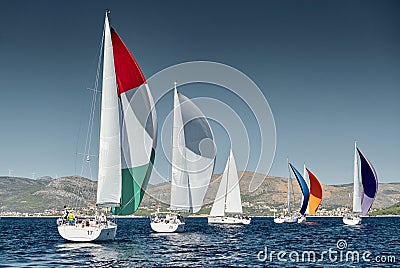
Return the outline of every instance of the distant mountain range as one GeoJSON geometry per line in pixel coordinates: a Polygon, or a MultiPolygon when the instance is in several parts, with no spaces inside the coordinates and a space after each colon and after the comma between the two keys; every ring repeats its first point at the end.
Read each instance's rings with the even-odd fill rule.
{"type": "MultiPolygon", "coordinates": [[[[34,179],[11,177],[0,177],[0,212],[7,212],[12,211],[24,213],[41,212],[52,209],[61,210],[65,204],[72,207],[86,207],[93,206],[96,201],[96,182],[79,176],[70,176],[53,179],[49,177],[32,180],[34,179]]],[[[259,188],[253,192],[249,192],[249,185],[252,178],[260,181],[265,175],[258,174],[246,171],[247,172],[239,172],[242,201],[244,208],[249,207],[256,208],[251,211],[257,211],[262,214],[262,208],[268,206],[278,208],[284,207],[287,201],[287,179],[278,177],[267,176],[259,188]]],[[[321,208],[332,209],[339,207],[351,207],[352,203],[351,195],[352,193],[352,184],[346,184],[342,185],[323,185],[323,200],[321,204],[321,208]]],[[[147,192],[141,205],[141,209],[150,209],[160,204],[167,207],[170,197],[170,183],[166,183],[155,185],[149,185],[147,192]]],[[[372,208],[384,208],[396,205],[400,202],[400,183],[381,183],[379,186],[378,196],[372,208]]],[[[205,202],[205,207],[210,207],[215,197],[218,188],[221,175],[218,174],[213,176],[211,183],[206,195],[205,202]]],[[[301,192],[296,181],[292,179],[294,206],[300,206],[301,196],[301,192]]]]}
{"type": "Polygon", "coordinates": [[[48,177],[32,180],[34,179],[11,177],[0,177],[0,212],[7,212],[12,211],[26,213],[42,212],[47,209],[54,209],[61,210],[65,204],[75,207],[92,206],[95,204],[96,188],[96,182],[92,181],[88,179],[76,176],[71,176],[54,179],[48,177]]]}

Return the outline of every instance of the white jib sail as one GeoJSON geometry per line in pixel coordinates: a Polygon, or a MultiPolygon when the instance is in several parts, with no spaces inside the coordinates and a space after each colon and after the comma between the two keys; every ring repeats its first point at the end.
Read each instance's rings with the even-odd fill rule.
{"type": "Polygon", "coordinates": [[[191,211],[190,196],[190,192],[187,171],[186,173],[185,140],[182,113],[178,96],[175,82],[174,95],[174,118],[173,123],[172,146],[172,167],[171,190],[171,198],[170,209],[178,211],[191,211]]]}
{"type": "Polygon", "coordinates": [[[354,183],[353,188],[354,186],[353,193],[353,212],[359,213],[362,212],[361,201],[361,185],[359,177],[359,172],[358,163],[357,150],[356,143],[355,141],[354,150],[354,183]]]}
{"type": "Polygon", "coordinates": [[[121,195],[121,153],[118,98],[115,71],[113,56],[113,50],[110,29],[107,15],[106,13],[104,29],[104,50],[103,73],[102,92],[101,113],[100,134],[99,157],[98,183],[97,194],[97,205],[104,206],[119,206],[121,195]]]}
{"type": "Polygon", "coordinates": [[[228,173],[229,159],[228,157],[227,163],[224,170],[219,187],[217,192],[216,197],[210,212],[210,216],[225,216],[225,204],[227,188],[228,180],[228,173]]]}
{"type": "Polygon", "coordinates": [[[228,166],[227,186],[226,201],[225,212],[228,213],[242,213],[242,208],[240,190],[237,170],[235,160],[231,149],[229,159],[227,164],[228,166]]]}
{"type": "Polygon", "coordinates": [[[242,213],[242,209],[240,191],[239,183],[235,161],[231,150],[223,173],[218,191],[209,216],[223,216],[227,213],[242,213]]]}

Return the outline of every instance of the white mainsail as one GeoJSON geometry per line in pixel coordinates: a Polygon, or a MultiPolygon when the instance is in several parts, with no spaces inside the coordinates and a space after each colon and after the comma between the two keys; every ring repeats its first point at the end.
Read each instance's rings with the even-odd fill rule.
{"type": "Polygon", "coordinates": [[[225,216],[225,213],[243,213],[242,208],[240,192],[239,182],[235,160],[231,149],[230,154],[225,167],[215,200],[210,213],[210,216],[225,216]]]}
{"type": "Polygon", "coordinates": [[[357,154],[357,150],[356,143],[355,141],[354,150],[354,183],[353,188],[354,186],[353,193],[353,212],[359,213],[362,212],[361,201],[361,183],[359,177],[358,159],[357,154]]]}
{"type": "Polygon", "coordinates": [[[174,90],[174,108],[172,143],[172,167],[171,190],[171,198],[170,209],[177,211],[189,211],[191,206],[189,196],[189,180],[185,163],[186,163],[185,150],[185,141],[182,115],[175,81],[174,90]]]}
{"type": "Polygon", "coordinates": [[[198,212],[202,207],[204,198],[210,182],[214,166],[215,156],[215,147],[213,135],[209,124],[204,115],[196,105],[184,95],[177,92],[175,83],[174,94],[174,115],[173,138],[172,167],[171,198],[171,203],[170,207],[172,210],[185,211],[192,213],[198,212]]]}
{"type": "MultiPolygon", "coordinates": [[[[217,192],[216,197],[210,212],[210,216],[224,216],[225,214],[225,202],[227,189],[228,177],[228,162],[227,164],[222,175],[221,181],[217,192]]],[[[229,163],[229,158],[228,161],[229,163]]]]}
{"type": "Polygon", "coordinates": [[[228,178],[226,198],[226,203],[225,212],[230,213],[243,213],[242,208],[240,192],[239,182],[237,170],[235,160],[233,155],[232,150],[230,150],[230,154],[228,162],[228,171],[227,178],[228,178]]]}
{"type": "Polygon", "coordinates": [[[101,111],[100,134],[99,157],[98,183],[97,196],[97,205],[102,206],[120,206],[121,190],[121,146],[120,137],[118,95],[115,71],[113,50],[110,30],[108,18],[106,13],[105,19],[104,34],[104,50],[103,73],[102,94],[101,111]]]}

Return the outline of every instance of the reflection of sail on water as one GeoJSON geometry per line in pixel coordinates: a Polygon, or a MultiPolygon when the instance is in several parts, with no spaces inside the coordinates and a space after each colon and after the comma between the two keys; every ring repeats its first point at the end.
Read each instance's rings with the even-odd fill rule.
{"type": "Polygon", "coordinates": [[[60,258],[56,261],[58,266],[64,264],[67,266],[73,264],[80,265],[83,263],[76,256],[81,256],[87,261],[100,264],[102,263],[107,264],[116,260],[120,257],[121,253],[115,250],[115,248],[96,243],[64,243],[62,244],[56,245],[56,252],[62,256],[68,256],[69,254],[73,254],[75,263],[72,261],[70,257],[64,258],[60,258]],[[91,257],[91,259],[87,259],[87,255],[91,257]]]}
{"type": "Polygon", "coordinates": [[[171,200],[170,209],[177,211],[186,211],[192,213],[196,213],[201,209],[206,192],[213,172],[215,156],[215,151],[214,140],[210,125],[204,115],[194,103],[181,93],[178,93],[175,86],[174,95],[174,115],[173,138],[172,163],[171,200]]]}

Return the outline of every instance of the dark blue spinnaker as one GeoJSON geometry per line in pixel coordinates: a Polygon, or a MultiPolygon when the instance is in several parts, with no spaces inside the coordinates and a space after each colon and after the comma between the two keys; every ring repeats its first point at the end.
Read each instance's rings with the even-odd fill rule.
{"type": "Polygon", "coordinates": [[[301,214],[304,215],[307,208],[310,194],[309,189],[306,182],[302,176],[298,171],[293,165],[289,164],[295,175],[302,191],[303,195],[303,202],[300,211],[301,214]]]}
{"type": "Polygon", "coordinates": [[[361,160],[361,171],[363,191],[362,202],[361,200],[362,211],[359,215],[366,215],[369,211],[375,199],[377,193],[378,187],[378,180],[375,169],[369,161],[357,147],[357,150],[361,160]]]}

